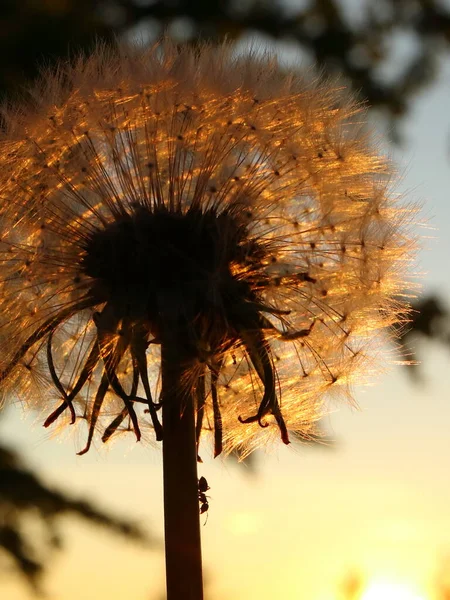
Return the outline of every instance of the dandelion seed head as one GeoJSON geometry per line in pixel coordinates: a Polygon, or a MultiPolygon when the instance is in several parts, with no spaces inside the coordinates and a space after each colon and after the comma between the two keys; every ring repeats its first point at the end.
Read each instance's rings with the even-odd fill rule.
{"type": "Polygon", "coordinates": [[[400,299],[413,244],[407,232],[412,210],[398,203],[391,190],[391,168],[371,142],[363,123],[364,115],[348,94],[327,82],[280,70],[273,57],[235,57],[230,45],[178,49],[167,41],[150,48],[100,48],[89,58],[82,58],[46,75],[31,93],[31,100],[15,111],[4,110],[5,133],[0,141],[0,278],[2,313],[0,320],[0,386],[3,394],[46,408],[46,427],[62,421],[88,423],[87,451],[97,430],[104,442],[122,431],[153,431],[158,440],[163,435],[159,417],[161,338],[170,334],[182,350],[186,394],[195,400],[198,438],[203,430],[214,435],[215,453],[239,449],[243,454],[280,436],[287,443],[289,430],[311,435],[330,395],[351,398],[351,384],[363,373],[380,332],[405,318],[405,305],[400,299]]]}

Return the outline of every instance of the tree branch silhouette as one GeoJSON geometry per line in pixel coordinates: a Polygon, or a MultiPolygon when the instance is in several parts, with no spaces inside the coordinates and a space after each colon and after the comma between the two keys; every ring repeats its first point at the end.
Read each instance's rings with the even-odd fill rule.
{"type": "Polygon", "coordinates": [[[0,570],[2,561],[12,563],[17,571],[38,595],[43,595],[42,578],[48,567],[51,551],[62,549],[63,539],[57,528],[62,517],[75,516],[129,540],[148,546],[155,542],[137,524],[132,521],[104,511],[86,499],[74,497],[60,490],[49,487],[34,473],[25,466],[17,452],[4,446],[0,446],[0,570]],[[30,520],[37,522],[43,533],[37,537],[30,530],[30,520]]]}
{"type": "Polygon", "coordinates": [[[437,0],[385,0],[382,10],[368,4],[361,7],[358,18],[349,19],[340,0],[321,0],[304,7],[287,10],[283,2],[251,0],[245,4],[222,0],[158,0],[148,3],[131,0],[70,0],[63,3],[37,3],[30,0],[18,3],[13,0],[5,0],[0,9],[0,87],[7,92],[21,86],[26,78],[32,77],[43,60],[50,62],[81,48],[90,49],[96,39],[110,40],[140,24],[143,32],[152,25],[165,29],[181,18],[188,23],[192,39],[236,39],[248,31],[260,33],[273,39],[293,42],[308,53],[316,64],[332,71],[342,73],[361,97],[374,107],[381,108],[393,122],[409,110],[413,96],[434,81],[438,71],[441,56],[449,51],[450,39],[450,11],[437,0]],[[393,40],[396,35],[407,36],[415,42],[415,50],[408,61],[395,61],[397,73],[389,79],[380,74],[380,67],[394,60],[393,40]],[[6,32],[13,35],[1,35],[1,31],[6,32]]]}

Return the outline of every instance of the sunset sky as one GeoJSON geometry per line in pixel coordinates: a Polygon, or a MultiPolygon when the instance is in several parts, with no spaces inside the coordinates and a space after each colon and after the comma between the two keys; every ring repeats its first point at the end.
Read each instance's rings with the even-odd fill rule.
{"type": "MultiPolygon", "coordinates": [[[[209,518],[202,528],[204,567],[213,600],[339,600],[339,588],[350,573],[360,573],[366,585],[362,600],[434,600],[434,579],[450,552],[450,350],[425,344],[418,345],[418,356],[423,359],[421,383],[415,383],[404,368],[394,367],[372,386],[357,390],[356,396],[362,411],[336,406],[323,424],[335,442],[333,448],[279,447],[267,454],[258,453],[256,473],[231,461],[211,460],[205,447],[199,474],[206,477],[211,488],[209,518]]],[[[81,440],[67,435],[53,439],[36,418],[19,407],[9,409],[0,422],[0,434],[5,442],[19,451],[48,483],[92,499],[104,508],[135,519],[162,541],[162,467],[160,449],[136,444],[132,436],[107,448],[97,447],[81,458],[75,455],[81,440]]],[[[403,177],[397,188],[410,200],[423,203],[422,217],[428,220],[429,228],[417,231],[426,238],[419,265],[425,294],[437,292],[450,299],[450,150],[450,59],[443,63],[439,82],[416,99],[412,112],[403,123],[404,147],[389,149],[403,177]]],[[[51,600],[123,600],[157,600],[165,585],[162,546],[149,551],[73,519],[60,525],[66,542],[64,551],[54,556],[45,584],[51,600]]],[[[31,600],[30,591],[13,575],[0,580],[0,598],[15,600],[31,600]]],[[[399,53],[407,48],[408,40],[399,40],[399,53]]]]}

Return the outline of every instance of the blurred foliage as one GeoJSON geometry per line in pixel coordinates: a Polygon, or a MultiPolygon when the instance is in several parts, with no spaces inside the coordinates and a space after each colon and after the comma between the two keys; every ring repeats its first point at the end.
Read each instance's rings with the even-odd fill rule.
{"type": "MultiPolygon", "coordinates": [[[[259,34],[302,50],[326,72],[341,73],[368,105],[380,109],[389,120],[390,130],[395,138],[397,118],[406,114],[416,93],[424,89],[436,79],[441,58],[450,51],[450,8],[440,0],[387,0],[351,2],[347,0],[159,0],[18,0],[2,0],[0,4],[0,93],[12,97],[25,87],[27,81],[35,77],[39,67],[51,64],[80,50],[88,50],[100,39],[109,41],[133,31],[144,38],[153,37],[166,30],[173,36],[189,40],[204,39],[218,40],[226,37],[237,40],[248,33],[259,34]]],[[[436,324],[446,318],[439,299],[427,298],[415,306],[411,330],[421,335],[444,341],[436,324]]]]}
{"type": "MultiPolygon", "coordinates": [[[[35,77],[40,67],[50,65],[81,50],[88,51],[99,39],[109,41],[133,31],[144,38],[153,37],[166,29],[172,36],[190,40],[202,39],[215,40],[225,38],[238,40],[249,32],[300,49],[326,72],[341,73],[362,98],[385,114],[393,131],[394,121],[407,113],[415,94],[424,89],[436,79],[440,60],[450,49],[450,9],[439,0],[379,0],[375,3],[335,0],[140,0],[0,0],[0,93],[12,99],[26,87],[26,82],[35,77]],[[404,47],[407,51],[400,61],[397,53],[404,47]]],[[[36,591],[40,590],[40,579],[46,563],[46,551],[61,547],[61,541],[56,525],[62,515],[73,514],[122,534],[131,539],[143,539],[142,534],[130,523],[105,514],[86,501],[73,499],[59,491],[49,489],[30,471],[25,468],[16,453],[0,446],[0,551],[9,556],[36,591]],[[37,520],[42,525],[42,537],[38,539],[28,533],[29,519],[37,520]]],[[[409,330],[403,334],[404,345],[409,346],[413,336],[432,339],[450,346],[449,314],[438,297],[428,297],[416,303],[409,330]]],[[[354,597],[349,586],[347,598],[354,597]]]]}
{"type": "Polygon", "coordinates": [[[372,106],[382,108],[391,118],[405,114],[415,93],[433,81],[439,64],[440,56],[450,48],[450,10],[439,0],[387,0],[351,2],[340,0],[305,0],[300,2],[284,0],[20,0],[2,0],[0,7],[0,90],[11,92],[35,74],[37,65],[47,64],[81,48],[88,49],[96,39],[108,39],[137,28],[144,38],[149,31],[153,36],[167,29],[172,35],[190,39],[237,39],[249,32],[262,34],[270,39],[287,42],[306,51],[314,63],[326,69],[342,73],[364,99],[372,106]],[[397,53],[402,44],[410,44],[408,59],[397,60],[397,53]]]}
{"type": "Polygon", "coordinates": [[[43,594],[42,579],[45,569],[50,562],[52,551],[62,549],[62,539],[58,529],[60,518],[66,516],[76,516],[94,525],[102,527],[129,540],[149,545],[152,540],[133,522],[105,512],[86,500],[73,497],[59,490],[49,488],[32,472],[25,467],[17,453],[0,445],[0,570],[12,567],[23,576],[36,594],[43,594]]]}
{"type": "Polygon", "coordinates": [[[414,305],[410,317],[410,322],[405,330],[401,333],[402,351],[405,359],[413,361],[412,366],[407,370],[410,375],[417,379],[420,374],[419,369],[421,356],[416,354],[415,348],[417,341],[427,340],[437,342],[450,350],[450,313],[440,298],[436,296],[429,296],[419,300],[414,305]]]}
{"type": "MultiPolygon", "coordinates": [[[[395,138],[397,118],[406,114],[416,93],[424,89],[436,79],[441,58],[450,51],[450,7],[440,0],[377,0],[376,4],[369,1],[328,0],[22,0],[1,0],[0,5],[0,94],[11,98],[26,87],[26,82],[35,77],[39,68],[82,50],[88,51],[99,39],[108,41],[131,32],[143,38],[156,36],[167,30],[172,36],[187,40],[227,38],[237,40],[249,33],[262,35],[269,40],[288,43],[290,47],[300,49],[326,72],[340,73],[369,105],[379,109],[389,119],[389,128],[395,138]]],[[[443,341],[438,322],[449,321],[439,299],[427,298],[415,306],[411,330],[424,336],[443,341]]]]}

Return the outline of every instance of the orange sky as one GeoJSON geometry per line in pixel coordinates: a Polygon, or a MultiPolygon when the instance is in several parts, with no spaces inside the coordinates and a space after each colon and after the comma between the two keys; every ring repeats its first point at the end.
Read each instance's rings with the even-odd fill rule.
{"type": "MultiPolygon", "coordinates": [[[[205,568],[210,577],[213,600],[274,600],[335,600],[337,587],[350,570],[359,569],[369,583],[378,580],[407,585],[423,600],[433,600],[432,583],[440,561],[450,551],[450,362],[447,350],[427,347],[423,386],[414,386],[400,367],[380,378],[381,384],[357,393],[363,412],[343,410],[330,416],[327,423],[336,441],[335,449],[298,450],[281,447],[270,456],[260,455],[256,478],[228,462],[206,460],[200,472],[211,484],[209,520],[202,529],[205,568]]],[[[134,517],[156,533],[162,535],[162,476],[159,451],[129,442],[114,445],[110,451],[93,451],[85,457],[76,457],[74,441],[51,439],[40,425],[33,426],[34,416],[21,421],[20,409],[0,420],[0,434],[5,442],[19,449],[49,482],[92,498],[103,506],[134,517]]],[[[163,565],[161,553],[147,551],[75,521],[64,526],[66,550],[54,558],[46,581],[51,600],[124,600],[155,600],[163,585],[163,565]]],[[[393,153],[406,167],[402,187],[412,199],[426,202],[425,214],[438,231],[431,234],[440,239],[426,244],[430,249],[422,255],[425,291],[450,292],[448,261],[450,246],[449,164],[446,150],[450,128],[448,110],[450,61],[446,61],[441,85],[419,99],[405,127],[407,145],[393,153]]],[[[15,600],[31,600],[27,589],[13,578],[3,577],[0,583],[0,598],[15,600]]]]}
{"type": "MultiPolygon", "coordinates": [[[[204,561],[215,600],[271,599],[282,596],[286,600],[329,600],[336,598],[335,589],[351,569],[360,569],[367,579],[406,583],[424,595],[430,587],[439,557],[450,548],[450,483],[448,476],[449,437],[447,433],[450,408],[442,393],[449,381],[429,382],[426,390],[415,387],[398,370],[360,396],[364,412],[344,410],[329,417],[337,444],[335,449],[301,450],[281,447],[272,455],[259,455],[259,474],[255,477],[228,462],[206,460],[200,471],[211,485],[209,520],[202,529],[204,561]]],[[[84,457],[75,457],[73,443],[49,439],[39,426],[30,433],[31,419],[19,422],[12,416],[1,424],[2,437],[23,448],[49,481],[93,498],[104,506],[131,515],[162,536],[162,490],[159,452],[128,441],[116,445],[109,451],[92,452],[84,457]]],[[[55,600],[74,600],[94,598],[152,600],[164,581],[161,553],[142,550],[95,529],[72,521],[64,528],[67,538],[66,551],[58,556],[49,573],[48,588],[55,600]]],[[[11,580],[11,584],[0,583],[0,597],[29,600],[25,590],[11,580]]],[[[446,358],[435,352],[431,357],[440,373],[448,372],[446,358]]]]}

